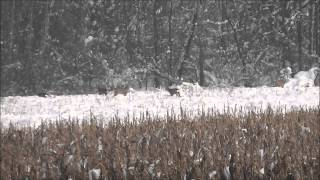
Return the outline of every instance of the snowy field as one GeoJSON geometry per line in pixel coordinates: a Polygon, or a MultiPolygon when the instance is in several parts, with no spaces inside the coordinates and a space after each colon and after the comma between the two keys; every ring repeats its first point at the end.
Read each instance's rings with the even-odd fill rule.
{"type": "Polygon", "coordinates": [[[6,128],[10,122],[21,126],[28,125],[39,125],[41,121],[69,119],[87,119],[91,116],[107,120],[115,116],[122,117],[138,117],[147,111],[149,114],[162,117],[173,111],[179,116],[181,107],[192,115],[199,115],[201,111],[210,109],[218,112],[223,113],[228,111],[232,113],[242,113],[251,110],[259,111],[270,107],[274,109],[281,108],[288,110],[296,108],[315,108],[319,106],[319,87],[305,87],[297,89],[274,87],[244,88],[220,88],[204,89],[196,85],[187,85],[181,89],[181,97],[172,96],[165,90],[141,91],[131,90],[127,96],[120,95],[114,96],[112,92],[105,96],[96,94],[82,95],[52,96],[44,98],[36,96],[21,97],[19,96],[5,97],[1,98],[1,122],[6,128]]]}

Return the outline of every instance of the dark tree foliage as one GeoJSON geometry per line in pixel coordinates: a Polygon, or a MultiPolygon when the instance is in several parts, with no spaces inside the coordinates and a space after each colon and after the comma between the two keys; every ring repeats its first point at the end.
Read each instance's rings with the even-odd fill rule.
{"type": "Polygon", "coordinates": [[[100,87],[114,88],[120,86],[129,86],[134,88],[165,87],[177,82],[186,81],[197,82],[203,86],[243,86],[273,85],[279,77],[279,70],[287,66],[292,67],[294,73],[301,70],[305,70],[319,64],[320,46],[319,37],[320,29],[319,22],[320,0],[268,0],[264,1],[250,0],[218,0],[214,1],[206,0],[183,1],[179,0],[160,1],[156,0],[112,0],[108,1],[98,0],[79,1],[75,0],[32,0],[28,1],[16,0],[2,0],[1,8],[1,95],[32,95],[44,89],[59,93],[87,93],[94,92],[100,87]]]}

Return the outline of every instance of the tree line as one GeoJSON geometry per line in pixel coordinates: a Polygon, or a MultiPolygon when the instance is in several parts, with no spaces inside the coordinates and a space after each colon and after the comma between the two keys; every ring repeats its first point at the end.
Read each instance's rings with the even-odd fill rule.
{"type": "Polygon", "coordinates": [[[1,95],[31,95],[43,89],[55,91],[61,93],[88,93],[96,91],[98,86],[108,86],[113,87],[125,84],[135,88],[161,87],[182,81],[197,82],[202,86],[248,86],[273,85],[279,74],[279,70],[290,65],[294,72],[308,69],[320,62],[319,58],[320,52],[319,22],[320,0],[248,0],[197,0],[191,1],[175,0],[33,0],[3,0],[1,6],[1,95]]]}

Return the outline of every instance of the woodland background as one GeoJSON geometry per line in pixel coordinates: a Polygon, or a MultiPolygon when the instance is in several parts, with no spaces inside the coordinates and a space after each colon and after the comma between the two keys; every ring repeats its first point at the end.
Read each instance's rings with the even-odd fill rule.
{"type": "Polygon", "coordinates": [[[127,85],[136,88],[164,87],[180,81],[198,82],[202,86],[245,86],[249,87],[263,85],[272,86],[278,77],[280,69],[288,66],[292,67],[294,73],[302,70],[306,70],[319,63],[320,49],[320,29],[319,22],[320,0],[193,0],[73,0],[1,0],[1,96],[16,95],[31,95],[44,90],[62,94],[93,93],[101,86],[112,87],[127,85]]]}

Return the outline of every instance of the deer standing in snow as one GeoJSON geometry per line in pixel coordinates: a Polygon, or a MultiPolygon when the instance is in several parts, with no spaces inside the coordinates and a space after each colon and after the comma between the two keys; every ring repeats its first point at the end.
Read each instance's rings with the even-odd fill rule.
{"type": "Polygon", "coordinates": [[[125,97],[127,95],[129,91],[129,87],[127,85],[126,87],[122,87],[121,89],[121,87],[115,88],[113,89],[114,93],[114,96],[116,96],[120,94],[123,94],[125,97]]]}
{"type": "Polygon", "coordinates": [[[169,87],[165,89],[170,93],[171,96],[175,95],[180,97],[180,93],[179,88],[175,87],[169,87]]]}

